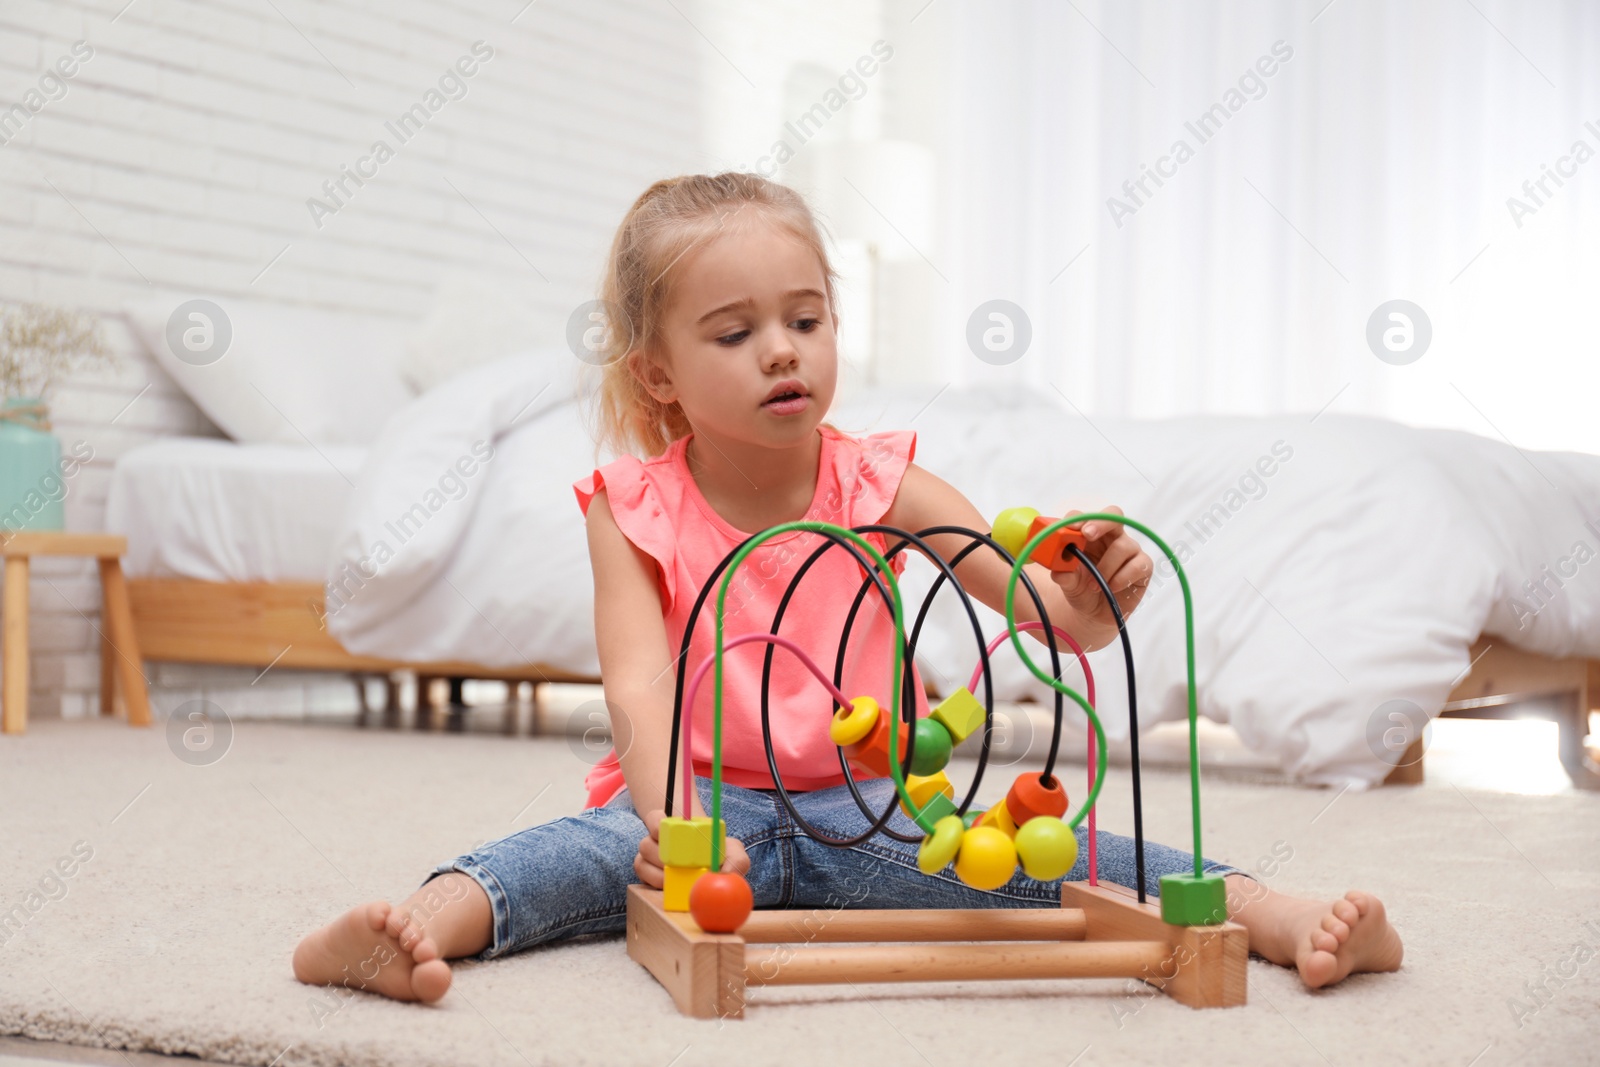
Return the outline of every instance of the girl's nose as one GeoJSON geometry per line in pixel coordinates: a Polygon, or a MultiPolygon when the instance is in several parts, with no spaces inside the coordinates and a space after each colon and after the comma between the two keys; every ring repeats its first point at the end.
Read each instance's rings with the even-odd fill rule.
{"type": "Polygon", "coordinates": [[[764,356],[765,367],[769,371],[795,365],[798,360],[798,352],[786,330],[780,327],[775,336],[769,344],[764,356]]]}

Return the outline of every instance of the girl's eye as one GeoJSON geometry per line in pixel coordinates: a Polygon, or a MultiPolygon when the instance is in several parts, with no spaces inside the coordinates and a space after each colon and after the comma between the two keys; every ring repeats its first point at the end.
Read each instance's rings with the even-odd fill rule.
{"type": "Polygon", "coordinates": [[[721,336],[716,339],[719,344],[728,345],[738,344],[741,341],[748,335],[749,331],[745,330],[741,330],[725,335],[721,336]]]}
{"type": "Polygon", "coordinates": [[[815,318],[806,318],[797,320],[792,324],[804,332],[808,332],[816,326],[819,320],[815,318]]]}

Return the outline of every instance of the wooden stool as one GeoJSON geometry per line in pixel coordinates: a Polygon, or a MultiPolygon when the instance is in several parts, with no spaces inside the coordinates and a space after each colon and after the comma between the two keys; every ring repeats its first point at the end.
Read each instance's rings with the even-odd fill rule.
{"type": "Polygon", "coordinates": [[[107,715],[114,713],[114,683],[120,682],[129,725],[144,726],[150,723],[148,696],[120,558],[126,551],[126,538],[114,534],[23,530],[0,539],[0,556],[4,557],[3,668],[3,733],[22,734],[27,724],[29,689],[28,622],[30,558],[35,555],[92,556],[97,560],[103,595],[103,625],[101,629],[101,712],[107,715]]]}

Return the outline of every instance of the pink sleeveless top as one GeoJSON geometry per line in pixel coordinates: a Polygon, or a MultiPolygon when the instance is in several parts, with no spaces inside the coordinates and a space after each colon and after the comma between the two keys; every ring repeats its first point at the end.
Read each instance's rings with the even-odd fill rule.
{"type": "MultiPolygon", "coordinates": [[[[642,462],[631,454],[616,459],[573,485],[584,515],[595,493],[603,487],[618,525],[627,538],[655,560],[670,651],[678,655],[688,617],[704,583],[727,554],[758,531],[739,531],[722,518],[702,495],[685,461],[690,435],[677,440],[661,455],[642,462]]],[[[914,431],[887,431],[855,438],[821,425],[821,452],[815,495],[804,518],[849,528],[882,522],[917,445],[914,431]]],[[[789,651],[779,646],[773,653],[769,711],[775,756],[787,791],[808,791],[844,784],[836,749],[827,736],[834,698],[789,651]]],[[[855,595],[869,575],[844,548],[830,548],[807,572],[786,609],[779,634],[798,643],[831,680],[839,637],[855,595]]],[[[773,788],[761,732],[760,689],[766,642],[752,642],[724,652],[723,781],[750,788],[773,788]]],[[[727,590],[724,643],[750,632],[770,633],[775,610],[796,571],[826,539],[811,531],[791,531],[761,543],[741,564],[727,590]]],[[[893,619],[875,588],[870,590],[852,625],[840,688],[847,696],[869,695],[889,709],[894,647],[893,619]]],[[[712,774],[715,670],[710,668],[695,699],[692,756],[697,776],[712,774]]],[[[701,609],[687,659],[676,664],[686,681],[714,651],[716,588],[701,609]]],[[[585,776],[589,807],[603,806],[626,784],[614,748],[585,776]]],[[[913,675],[918,716],[927,715],[927,697],[912,661],[904,669],[913,675]]],[[[876,532],[863,535],[881,554],[886,551],[886,536],[876,532]]],[[[902,573],[909,546],[889,561],[896,576],[902,573]]]]}

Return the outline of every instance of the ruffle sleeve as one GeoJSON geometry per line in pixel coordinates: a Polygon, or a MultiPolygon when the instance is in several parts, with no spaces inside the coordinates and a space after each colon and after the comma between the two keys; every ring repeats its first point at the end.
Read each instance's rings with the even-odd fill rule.
{"type": "MultiPolygon", "coordinates": [[[[880,523],[891,507],[907,468],[914,458],[916,447],[916,431],[896,430],[869,434],[856,439],[858,443],[853,460],[855,468],[854,472],[844,472],[846,485],[854,484],[854,490],[849,493],[851,507],[844,524],[850,527],[880,523]]],[[[891,568],[897,576],[902,572],[911,549],[901,549],[891,561],[891,568]]],[[[881,550],[886,550],[887,538],[876,534],[869,537],[881,550]]]]}
{"type": "Polygon", "coordinates": [[[619,528],[630,541],[656,561],[658,588],[661,594],[664,614],[670,614],[675,598],[674,558],[675,552],[674,534],[652,484],[645,475],[641,461],[628,454],[619,458],[573,484],[579,506],[585,517],[594,496],[603,488],[607,491],[610,508],[619,528]]]}

